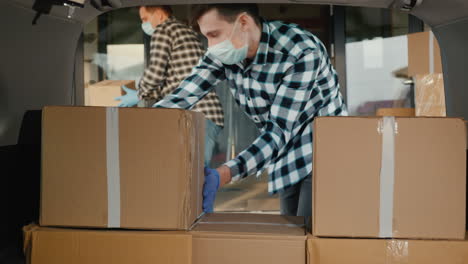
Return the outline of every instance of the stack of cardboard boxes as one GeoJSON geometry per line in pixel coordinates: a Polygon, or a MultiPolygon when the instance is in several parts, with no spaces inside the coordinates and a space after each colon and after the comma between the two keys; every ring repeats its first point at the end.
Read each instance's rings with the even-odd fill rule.
{"type": "Polygon", "coordinates": [[[468,263],[468,243],[465,238],[466,134],[464,121],[455,118],[335,117],[319,117],[314,124],[313,234],[306,234],[303,218],[274,215],[239,214],[202,214],[204,119],[201,114],[183,110],[165,109],[84,107],[46,107],[43,111],[42,185],[40,226],[25,226],[25,251],[31,264],[80,263],[191,263],[198,264],[225,263],[351,264],[468,263]]]}
{"type": "Polygon", "coordinates": [[[204,181],[204,117],[201,113],[172,109],[114,108],[97,107],[46,107],[43,111],[43,129],[41,207],[40,226],[25,226],[25,253],[32,264],[77,263],[172,263],[176,264],[197,263],[254,263],[258,262],[304,264],[306,260],[306,236],[303,218],[268,215],[244,215],[240,214],[202,215],[202,189],[204,181]]]}
{"type": "Polygon", "coordinates": [[[464,120],[453,118],[372,117],[368,118],[350,117],[328,117],[315,119],[314,150],[313,218],[313,238],[308,240],[309,263],[329,264],[334,263],[370,264],[379,263],[405,264],[468,263],[468,241],[465,241],[466,139],[464,120]]]}

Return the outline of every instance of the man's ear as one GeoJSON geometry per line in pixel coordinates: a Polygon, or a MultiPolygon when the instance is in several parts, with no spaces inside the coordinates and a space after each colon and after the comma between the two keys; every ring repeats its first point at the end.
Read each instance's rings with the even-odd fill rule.
{"type": "Polygon", "coordinates": [[[249,23],[250,25],[250,20],[254,20],[246,13],[242,13],[239,17],[239,21],[240,27],[242,31],[246,31],[248,27],[249,23]]]}
{"type": "Polygon", "coordinates": [[[154,10],[154,14],[153,15],[159,20],[161,20],[163,15],[163,11],[159,8],[157,8],[154,10]]]}

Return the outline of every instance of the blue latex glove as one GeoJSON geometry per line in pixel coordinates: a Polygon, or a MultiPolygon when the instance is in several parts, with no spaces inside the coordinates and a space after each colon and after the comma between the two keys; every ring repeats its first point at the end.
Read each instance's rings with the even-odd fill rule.
{"type": "Polygon", "coordinates": [[[138,104],[139,100],[138,98],[137,91],[129,88],[124,85],[121,87],[126,93],[126,94],[122,96],[117,97],[113,100],[120,101],[122,102],[117,106],[122,107],[132,107],[138,104]]]}
{"type": "Polygon", "coordinates": [[[214,203],[217,191],[219,187],[220,181],[220,176],[217,170],[206,167],[204,169],[205,176],[205,180],[203,188],[203,210],[205,213],[209,213],[213,212],[214,203]]]}

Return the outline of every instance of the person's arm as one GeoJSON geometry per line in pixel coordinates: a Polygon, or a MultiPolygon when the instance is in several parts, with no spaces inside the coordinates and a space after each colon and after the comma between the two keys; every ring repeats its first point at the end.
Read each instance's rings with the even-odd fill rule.
{"type": "Polygon", "coordinates": [[[222,63],[206,54],[202,58],[197,66],[193,69],[191,73],[179,86],[173,93],[168,95],[154,105],[153,107],[169,108],[176,108],[189,109],[206,95],[221,81],[225,79],[224,69],[222,63]]]}
{"type": "Polygon", "coordinates": [[[166,78],[167,73],[166,71],[171,50],[171,36],[165,27],[156,27],[155,33],[152,36],[150,44],[150,50],[149,63],[145,70],[143,75],[138,85],[138,94],[139,98],[150,98],[160,100],[161,98],[161,88],[166,78]]]}
{"type": "Polygon", "coordinates": [[[291,139],[293,132],[297,133],[300,128],[307,123],[309,124],[320,108],[331,96],[331,91],[320,90],[314,89],[316,82],[325,80],[317,80],[317,75],[320,70],[322,61],[322,54],[314,51],[309,51],[300,58],[286,71],[270,109],[269,118],[264,127],[265,128],[258,138],[246,149],[239,154],[236,158],[226,163],[218,169],[220,176],[220,185],[229,182],[231,179],[235,181],[239,179],[263,170],[280,154],[287,143],[291,139]]]}

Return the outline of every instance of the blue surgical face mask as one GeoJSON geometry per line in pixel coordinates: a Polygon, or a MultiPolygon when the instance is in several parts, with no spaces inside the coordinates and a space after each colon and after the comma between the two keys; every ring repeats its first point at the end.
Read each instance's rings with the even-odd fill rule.
{"type": "Polygon", "coordinates": [[[149,22],[145,22],[141,24],[142,29],[147,35],[152,36],[155,30],[150,22],[148,21],[149,22]]]}
{"type": "Polygon", "coordinates": [[[246,59],[248,51],[248,46],[247,42],[243,47],[239,48],[235,48],[231,40],[232,36],[235,31],[237,24],[237,20],[236,20],[233,31],[230,37],[224,41],[213,46],[208,48],[208,51],[221,61],[224,64],[230,65],[238,63],[246,59]]]}

